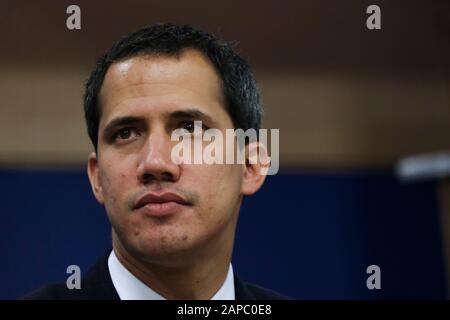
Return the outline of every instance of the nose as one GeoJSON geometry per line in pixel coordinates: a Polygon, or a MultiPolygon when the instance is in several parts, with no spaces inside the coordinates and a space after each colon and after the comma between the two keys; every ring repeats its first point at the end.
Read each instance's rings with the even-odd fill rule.
{"type": "Polygon", "coordinates": [[[173,182],[178,180],[180,175],[180,167],[172,161],[171,156],[172,142],[167,134],[161,129],[150,134],[142,150],[142,154],[139,162],[137,172],[140,183],[147,184],[153,181],[169,181],[173,182]]]}

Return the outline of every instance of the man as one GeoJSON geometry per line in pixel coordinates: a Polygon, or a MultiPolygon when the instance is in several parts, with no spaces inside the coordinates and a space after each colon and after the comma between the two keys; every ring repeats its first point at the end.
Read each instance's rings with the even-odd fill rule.
{"type": "MultiPolygon", "coordinates": [[[[88,132],[95,150],[88,158],[88,176],[96,199],[105,206],[112,228],[112,251],[89,271],[83,279],[79,290],[68,290],[65,285],[55,285],[40,290],[25,298],[32,299],[280,299],[285,297],[271,291],[242,281],[234,273],[230,262],[239,210],[244,196],[254,194],[264,182],[263,165],[259,162],[251,162],[228,164],[205,164],[176,163],[171,155],[175,143],[171,137],[176,129],[184,129],[188,139],[196,139],[194,131],[212,128],[222,131],[235,128],[259,130],[261,123],[262,109],[256,84],[248,66],[229,46],[210,35],[186,25],[161,24],[144,28],[120,40],[98,61],[86,85],[84,104],[88,132]],[[200,122],[201,128],[195,126],[200,122]]],[[[265,148],[257,140],[240,147],[247,158],[249,147],[265,148]]]]}

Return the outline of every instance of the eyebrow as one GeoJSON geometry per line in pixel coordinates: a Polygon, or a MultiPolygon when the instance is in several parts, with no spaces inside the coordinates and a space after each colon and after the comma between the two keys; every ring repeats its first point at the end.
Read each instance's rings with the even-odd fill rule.
{"type": "MultiPolygon", "coordinates": [[[[103,137],[107,139],[109,137],[113,134],[115,128],[119,127],[142,124],[146,120],[142,117],[134,116],[123,116],[112,119],[105,127],[103,131],[103,137]]],[[[184,110],[180,110],[169,113],[167,116],[170,119],[192,119],[204,121],[208,122],[214,125],[216,122],[211,116],[197,109],[188,109],[184,110]]]]}
{"type": "Polygon", "coordinates": [[[169,114],[169,118],[178,119],[184,119],[188,118],[189,119],[193,119],[205,121],[213,123],[215,123],[214,119],[209,115],[197,109],[188,109],[184,110],[181,110],[173,112],[169,114]]]}

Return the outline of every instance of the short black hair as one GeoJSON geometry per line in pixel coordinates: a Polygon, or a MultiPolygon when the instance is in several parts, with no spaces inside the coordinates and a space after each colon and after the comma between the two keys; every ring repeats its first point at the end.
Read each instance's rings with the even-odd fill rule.
{"type": "Polygon", "coordinates": [[[108,68],[115,62],[139,55],[160,55],[177,56],[185,49],[193,48],[200,51],[211,61],[222,82],[222,87],[226,110],[229,114],[235,127],[245,130],[253,128],[258,132],[261,126],[263,111],[258,87],[248,64],[233,50],[232,46],[208,33],[195,28],[189,25],[178,25],[170,23],[164,23],[145,27],[124,37],[117,42],[98,60],[85,85],[84,104],[84,110],[88,133],[95,149],[97,151],[98,133],[101,111],[98,101],[98,96],[108,68]]]}

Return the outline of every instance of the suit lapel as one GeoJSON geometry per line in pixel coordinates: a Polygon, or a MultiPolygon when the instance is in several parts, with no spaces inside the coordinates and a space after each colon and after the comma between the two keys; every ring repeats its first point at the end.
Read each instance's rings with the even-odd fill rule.
{"type": "Polygon", "coordinates": [[[234,274],[235,294],[235,299],[238,300],[256,300],[256,298],[252,292],[248,289],[246,285],[236,274],[234,274]]]}

